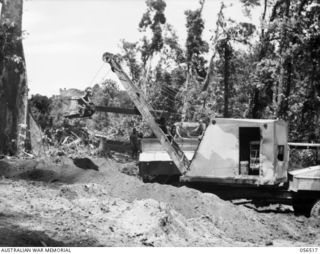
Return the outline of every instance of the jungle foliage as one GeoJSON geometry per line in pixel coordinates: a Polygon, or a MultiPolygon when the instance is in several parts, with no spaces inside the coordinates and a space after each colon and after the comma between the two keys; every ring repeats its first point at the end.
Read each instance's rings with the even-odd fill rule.
{"type": "MultiPolygon", "coordinates": [[[[186,42],[181,44],[173,26],[166,21],[166,2],[162,0],[147,0],[145,11],[138,26],[142,38],[136,42],[121,41],[121,53],[126,64],[129,68],[129,74],[133,81],[144,91],[145,95],[154,108],[170,111],[173,115],[168,121],[195,121],[204,116],[247,118],[280,118],[289,121],[291,140],[320,142],[320,36],[320,3],[316,0],[302,0],[298,1],[282,0],[238,0],[247,16],[253,11],[261,10],[260,16],[261,23],[239,22],[226,17],[227,6],[222,3],[218,12],[216,26],[211,28],[212,35],[209,41],[204,40],[203,32],[206,24],[202,16],[203,9],[206,8],[205,0],[200,1],[198,9],[185,11],[186,25],[186,42]]],[[[125,92],[120,90],[114,81],[107,80],[102,84],[94,87],[95,103],[103,105],[133,106],[125,92]]],[[[89,126],[108,132],[116,131],[142,125],[137,117],[127,117],[97,114],[90,121],[89,126]]],[[[38,103],[47,103],[40,96],[31,98],[31,105],[36,109],[38,103]]],[[[57,107],[56,102],[51,101],[51,107],[57,107]]],[[[53,125],[60,122],[53,120],[53,125]]],[[[45,118],[45,122],[51,121],[45,118]]]]}

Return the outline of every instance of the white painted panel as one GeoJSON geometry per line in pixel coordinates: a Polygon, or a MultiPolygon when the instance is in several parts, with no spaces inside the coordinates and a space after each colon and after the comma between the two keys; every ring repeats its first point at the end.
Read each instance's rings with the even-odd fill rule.
{"type": "Polygon", "coordinates": [[[282,121],[278,121],[276,124],[275,141],[277,146],[280,145],[284,145],[284,159],[283,161],[279,161],[277,157],[278,153],[278,147],[276,147],[275,159],[276,163],[276,180],[280,181],[286,181],[287,179],[287,173],[289,161],[289,157],[288,138],[288,126],[286,122],[282,121]]]}
{"type": "Polygon", "coordinates": [[[237,135],[238,135],[238,125],[215,125],[209,125],[205,133],[193,160],[190,166],[190,171],[186,174],[192,176],[200,176],[223,177],[231,177],[237,174],[239,166],[239,143],[237,135]]]}
{"type": "Polygon", "coordinates": [[[275,162],[274,164],[275,148],[274,131],[275,129],[274,122],[270,122],[272,123],[266,123],[260,127],[262,137],[260,149],[260,159],[261,167],[260,180],[260,184],[270,184],[274,183],[275,177],[275,162]]]}
{"type": "MultiPolygon", "coordinates": [[[[140,153],[139,157],[139,161],[142,162],[162,161],[172,161],[168,153],[164,151],[158,151],[154,152],[146,152],[140,153]]],[[[194,154],[194,152],[187,151],[183,151],[186,156],[188,160],[191,160],[194,154]]]]}

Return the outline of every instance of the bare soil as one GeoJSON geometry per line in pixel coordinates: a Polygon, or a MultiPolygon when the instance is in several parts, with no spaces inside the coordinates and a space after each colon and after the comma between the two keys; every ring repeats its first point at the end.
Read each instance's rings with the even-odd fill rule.
{"type": "Polygon", "coordinates": [[[127,158],[111,159],[73,160],[65,157],[57,159],[34,159],[30,160],[12,159],[0,159],[0,246],[267,246],[303,246],[320,244],[320,221],[302,216],[295,217],[290,206],[271,206],[265,209],[256,209],[245,204],[236,205],[231,202],[222,200],[213,194],[205,193],[186,187],[177,187],[152,183],[143,183],[136,175],[136,167],[134,162],[128,162],[127,158]]]}

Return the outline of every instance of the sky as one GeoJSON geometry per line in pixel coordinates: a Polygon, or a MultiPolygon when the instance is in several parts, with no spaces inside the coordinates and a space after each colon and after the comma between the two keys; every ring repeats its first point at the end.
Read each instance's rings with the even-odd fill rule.
{"type": "MultiPolygon", "coordinates": [[[[137,41],[142,35],[138,30],[138,25],[141,18],[146,9],[145,0],[24,0],[23,27],[25,31],[24,47],[27,67],[29,94],[40,94],[49,96],[59,93],[59,88],[74,88],[83,89],[88,86],[101,82],[104,77],[116,79],[108,65],[103,63],[102,56],[104,52],[120,53],[119,43],[122,38],[128,41],[137,41]]],[[[166,0],[167,5],[165,13],[168,23],[172,24],[182,45],[185,43],[186,33],[184,11],[188,9],[194,10],[200,6],[198,0],[166,0]]],[[[221,2],[216,0],[206,0],[203,12],[205,24],[204,38],[208,40],[213,33],[209,31],[214,30],[217,16],[221,2]]],[[[250,20],[244,16],[238,0],[227,0],[223,2],[227,5],[227,16],[239,21],[250,20]]],[[[251,21],[257,24],[259,15],[254,14],[251,21]]]]}

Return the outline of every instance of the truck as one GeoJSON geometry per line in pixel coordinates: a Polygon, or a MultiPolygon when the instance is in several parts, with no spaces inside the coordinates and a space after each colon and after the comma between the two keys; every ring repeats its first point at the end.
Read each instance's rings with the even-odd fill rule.
{"type": "MultiPolygon", "coordinates": [[[[182,184],[203,190],[212,192],[223,198],[244,198],[262,202],[278,202],[292,205],[296,214],[302,214],[309,216],[320,217],[320,165],[290,171],[289,164],[289,158],[288,125],[285,121],[277,119],[250,119],[210,118],[203,133],[199,137],[179,135],[175,137],[171,136],[163,130],[156,120],[155,111],[144,97],[144,93],[135,85],[123,70],[121,64],[121,57],[110,53],[106,53],[102,56],[104,61],[110,64],[111,69],[117,76],[140,114],[154,133],[155,138],[142,139],[142,150],[139,156],[139,173],[146,182],[150,178],[160,178],[165,182],[172,178],[182,184]]],[[[184,127],[197,126],[197,123],[179,123],[177,127],[177,132],[181,131],[184,127]]],[[[320,145],[314,145],[317,149],[320,145]]]]}

